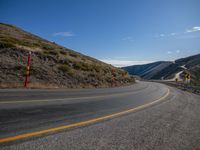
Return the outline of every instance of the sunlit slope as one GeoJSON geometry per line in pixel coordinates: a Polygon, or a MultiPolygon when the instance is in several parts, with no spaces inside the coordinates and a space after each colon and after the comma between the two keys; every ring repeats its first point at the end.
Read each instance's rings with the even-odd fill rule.
{"type": "Polygon", "coordinates": [[[134,82],[134,78],[128,75],[126,71],[119,69],[95,59],[72,50],[61,46],[53,42],[48,41],[12,25],[0,23],[0,83],[1,87],[19,87],[23,85],[24,76],[26,71],[26,61],[29,50],[32,52],[31,57],[30,82],[29,86],[34,87],[67,87],[71,88],[80,87],[104,87],[117,86],[124,85],[129,83],[134,82]]]}

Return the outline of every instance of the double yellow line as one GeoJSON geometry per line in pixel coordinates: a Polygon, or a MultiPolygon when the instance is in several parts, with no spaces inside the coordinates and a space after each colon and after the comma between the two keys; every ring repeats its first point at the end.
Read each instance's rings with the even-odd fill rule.
{"type": "Polygon", "coordinates": [[[3,143],[10,142],[26,138],[30,137],[37,136],[44,134],[55,132],[61,131],[62,130],[81,126],[86,125],[97,122],[116,117],[124,115],[132,112],[136,112],[137,111],[153,105],[163,100],[168,96],[170,92],[168,88],[167,89],[167,93],[160,98],[155,100],[155,101],[139,106],[135,108],[130,109],[120,112],[105,116],[89,120],[72,124],[62,126],[58,127],[52,128],[47,129],[33,132],[29,133],[27,133],[15,136],[3,138],[0,139],[0,143],[3,143]]]}

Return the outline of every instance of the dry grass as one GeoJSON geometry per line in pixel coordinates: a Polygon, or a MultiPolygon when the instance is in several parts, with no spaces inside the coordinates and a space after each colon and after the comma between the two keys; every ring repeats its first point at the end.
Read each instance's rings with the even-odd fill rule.
{"type": "Polygon", "coordinates": [[[54,88],[61,87],[65,88],[98,87],[108,87],[114,85],[112,79],[114,76],[116,79],[116,84],[125,85],[128,81],[132,81],[125,71],[119,69],[90,57],[79,53],[67,48],[58,45],[54,42],[50,42],[41,38],[24,31],[16,27],[0,23],[0,47],[1,51],[0,60],[1,66],[0,84],[0,88],[23,88],[23,80],[21,83],[17,83],[20,76],[25,76],[26,70],[26,65],[23,65],[21,61],[23,58],[27,58],[28,51],[32,51],[31,59],[30,76],[30,81],[29,88],[54,88]],[[10,81],[17,81],[14,83],[7,83],[10,81]],[[19,70],[19,65],[21,67],[19,70]]]}
{"type": "MultiPolygon", "coordinates": [[[[59,87],[56,85],[51,84],[47,83],[35,82],[33,83],[28,83],[28,84],[27,88],[31,88],[44,89],[54,89],[59,87]]],[[[18,83],[20,82],[14,82],[10,83],[0,83],[0,88],[4,89],[7,88],[24,88],[24,83],[22,82],[18,83]]]]}

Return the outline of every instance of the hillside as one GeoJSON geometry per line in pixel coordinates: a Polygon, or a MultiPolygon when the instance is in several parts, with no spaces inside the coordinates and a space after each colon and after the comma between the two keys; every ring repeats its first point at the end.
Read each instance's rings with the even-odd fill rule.
{"type": "Polygon", "coordinates": [[[137,65],[125,67],[122,68],[127,71],[131,74],[133,75],[137,75],[145,79],[158,79],[158,80],[162,78],[165,79],[172,79],[175,75],[177,73],[183,71],[180,75],[181,78],[183,79],[186,73],[190,73],[191,75],[191,80],[193,84],[198,85],[200,84],[200,54],[199,54],[192,56],[175,60],[175,62],[167,62],[161,61],[143,65],[137,65]]]}
{"type": "Polygon", "coordinates": [[[134,82],[134,78],[128,75],[126,71],[119,69],[95,59],[84,55],[67,48],[61,46],[53,42],[50,42],[30,33],[12,25],[0,23],[0,87],[22,87],[26,70],[27,55],[31,50],[31,63],[30,72],[29,87],[46,88],[53,87],[51,88],[60,87],[72,88],[83,87],[107,87],[125,85],[134,82]]]}
{"type": "Polygon", "coordinates": [[[137,65],[125,67],[122,69],[124,69],[129,72],[129,73],[133,75],[137,75],[145,79],[150,79],[154,78],[154,76],[160,72],[160,70],[164,69],[165,68],[171,64],[172,64],[172,62],[168,62],[160,61],[158,62],[156,62],[143,65],[137,65]]]}

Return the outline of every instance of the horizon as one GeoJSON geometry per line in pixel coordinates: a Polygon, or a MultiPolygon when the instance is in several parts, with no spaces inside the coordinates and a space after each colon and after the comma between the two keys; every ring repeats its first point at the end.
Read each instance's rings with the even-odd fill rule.
{"type": "Polygon", "coordinates": [[[51,1],[47,3],[43,1],[28,1],[22,0],[19,2],[7,0],[2,0],[0,7],[0,22],[14,25],[43,38],[86,55],[90,56],[102,61],[118,67],[141,64],[144,64],[157,61],[172,61],[200,53],[200,15],[199,11],[200,1],[196,0],[181,0],[162,2],[158,0],[148,1],[138,1],[134,0],[118,1],[95,1],[88,0],[83,2],[78,0],[74,1],[51,1]]]}

